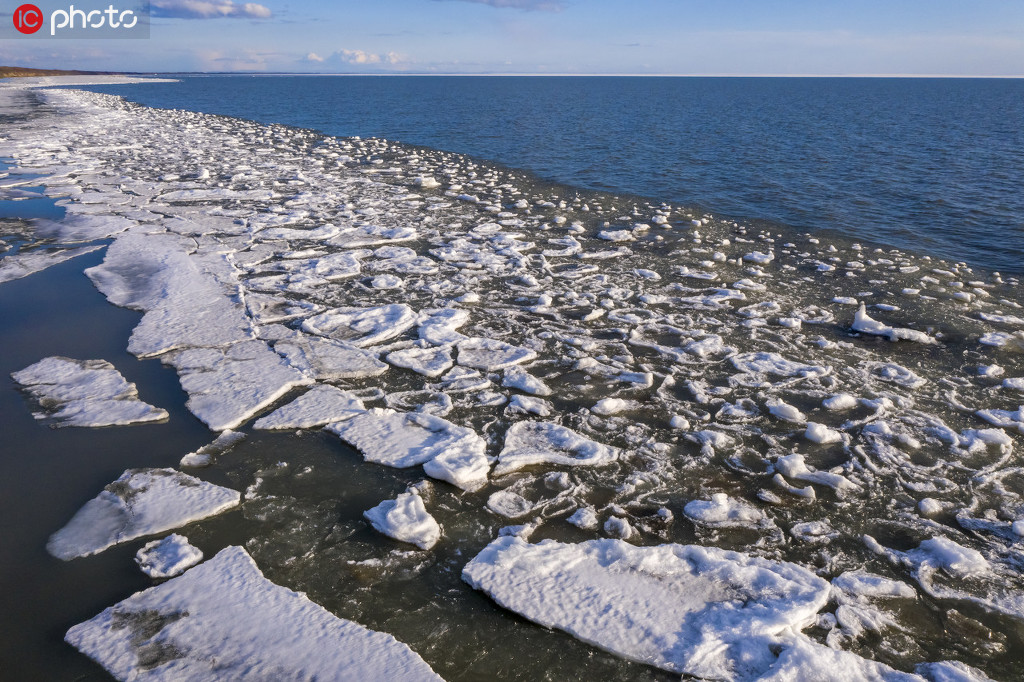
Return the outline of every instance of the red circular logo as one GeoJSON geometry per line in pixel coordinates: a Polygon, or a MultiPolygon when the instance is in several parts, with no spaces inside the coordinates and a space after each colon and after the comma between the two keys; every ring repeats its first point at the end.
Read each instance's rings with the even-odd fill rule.
{"type": "Polygon", "coordinates": [[[43,25],[43,15],[40,9],[36,6],[32,4],[23,4],[14,11],[13,18],[13,24],[18,31],[24,34],[32,34],[38,31],[43,25]]]}

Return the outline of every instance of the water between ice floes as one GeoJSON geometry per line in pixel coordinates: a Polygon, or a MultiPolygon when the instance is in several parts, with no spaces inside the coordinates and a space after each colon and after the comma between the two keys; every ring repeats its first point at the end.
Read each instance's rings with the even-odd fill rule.
{"type": "MultiPolygon", "coordinates": [[[[598,466],[544,466],[514,470],[473,493],[437,481],[423,493],[426,508],[444,528],[441,541],[428,552],[383,538],[362,514],[424,478],[422,469],[375,466],[327,432],[255,432],[201,473],[203,478],[246,493],[241,510],[188,527],[186,535],[209,557],[226,544],[243,544],[270,580],[306,593],[326,609],[407,642],[447,679],[656,679],[667,676],[514,617],[462,582],[461,568],[507,525],[538,523],[532,537],[576,542],[612,534],[642,545],[670,542],[709,545],[807,565],[829,580],[860,568],[903,583],[895,598],[870,603],[883,627],[863,627],[864,604],[850,602],[840,618],[823,618],[809,635],[908,671],[918,662],[957,659],[1009,680],[1024,663],[1024,585],[1015,520],[1024,518],[1024,478],[1019,463],[1021,393],[1003,379],[1024,376],[1021,298],[1017,280],[916,254],[725,220],[685,207],[566,188],[451,154],[376,140],[338,140],[312,132],[213,117],[132,109],[108,100],[94,100],[136,127],[91,152],[115,162],[133,190],[148,192],[126,215],[154,200],[169,212],[244,217],[277,236],[260,247],[243,235],[193,233],[208,246],[244,252],[233,275],[244,288],[332,306],[408,305],[417,310],[456,306],[470,313],[459,333],[531,348],[526,373],[486,370],[477,378],[458,366],[438,379],[394,367],[378,377],[334,382],[359,392],[369,406],[423,407],[480,433],[497,456],[512,426],[527,419],[558,422],[610,447],[598,466]],[[370,242],[349,277],[310,287],[301,262],[330,253],[349,252],[344,239],[370,242]],[[859,301],[879,324],[863,329],[916,329],[926,344],[851,331],[859,301]],[[159,147],[172,130],[224,148],[159,147]],[[331,222],[362,227],[340,238],[300,233],[331,222]],[[984,555],[962,567],[949,541],[984,555]],[[203,185],[210,179],[238,185],[238,194],[203,185]],[[254,154],[264,161],[239,169],[254,154]]],[[[14,390],[4,393],[4,414],[14,417],[3,464],[23,486],[4,501],[5,518],[29,518],[5,556],[23,557],[4,578],[5,591],[28,585],[49,597],[21,590],[5,631],[27,621],[26,634],[7,639],[5,657],[58,668],[80,666],[57,640],[64,629],[148,583],[130,561],[141,541],[58,566],[41,552],[47,536],[128,466],[169,466],[214,437],[187,413],[172,370],[124,352],[140,314],[107,305],[79,272],[101,260],[94,253],[0,288],[5,315],[3,371],[19,370],[48,355],[107,359],[139,387],[141,399],[170,411],[169,423],[98,431],[48,430],[32,422],[26,402],[14,390]],[[28,485],[45,484],[46,505],[38,504],[28,485]]],[[[104,178],[83,173],[76,184],[113,191],[104,178]]],[[[411,347],[401,335],[382,341],[390,352],[411,347]]],[[[421,339],[456,331],[420,328],[421,339]]]]}

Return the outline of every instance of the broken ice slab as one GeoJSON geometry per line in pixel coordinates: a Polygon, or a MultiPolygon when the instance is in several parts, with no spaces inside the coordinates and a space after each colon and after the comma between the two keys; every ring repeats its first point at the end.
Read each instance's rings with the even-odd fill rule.
{"type": "Polygon", "coordinates": [[[12,374],[13,378],[37,400],[43,411],[35,413],[37,419],[50,418],[58,426],[98,427],[164,420],[169,416],[166,411],[139,400],[135,384],[126,381],[112,364],[104,360],[78,360],[52,355],[12,374]]]}
{"type": "Polygon", "coordinates": [[[46,548],[53,556],[65,560],[96,554],[118,543],[171,530],[192,522],[218,514],[240,504],[240,494],[236,491],[209,483],[169,468],[159,469],[130,469],[82,507],[66,525],[50,537],[46,548]]]}
{"type": "Polygon", "coordinates": [[[495,471],[495,475],[502,475],[529,466],[540,464],[550,464],[576,466],[583,465],[600,466],[614,461],[619,458],[620,449],[593,441],[563,426],[547,422],[517,422],[508,429],[495,471]]]}
{"type": "Polygon", "coordinates": [[[120,680],[348,680],[441,681],[420,656],[393,637],[337,617],[302,595],[267,580],[242,547],[228,547],[206,562],[165,583],[137,593],[68,631],[64,639],[120,680]]]}
{"type": "Polygon", "coordinates": [[[395,412],[389,409],[373,408],[346,421],[329,425],[328,429],[360,451],[368,461],[398,468],[403,468],[423,464],[424,470],[429,476],[447,481],[465,490],[476,490],[486,482],[490,465],[484,453],[485,441],[471,429],[458,426],[439,417],[427,414],[395,412]]]}
{"type": "Polygon", "coordinates": [[[95,251],[104,247],[98,245],[66,249],[40,249],[29,251],[21,251],[13,255],[6,256],[0,260],[0,283],[19,279],[85,254],[95,251]]]}
{"type": "Polygon", "coordinates": [[[830,584],[806,569],[791,563],[772,561],[716,548],[670,544],[640,548],[619,540],[595,540],[573,545],[548,540],[532,545],[517,537],[498,537],[465,567],[462,579],[508,609],[546,627],[556,628],[617,655],[678,673],[719,680],[790,679],[909,680],[920,679],[850,653],[826,648],[798,632],[816,622],[817,612],[829,602],[830,584]],[[851,674],[841,678],[828,674],[842,669],[851,674]]]}
{"type": "Polygon", "coordinates": [[[330,385],[317,385],[304,394],[269,415],[254,422],[253,428],[270,430],[281,429],[301,429],[321,426],[333,422],[339,422],[353,417],[365,411],[362,401],[352,393],[330,385]]]}
{"type": "Polygon", "coordinates": [[[195,348],[172,353],[164,360],[177,369],[182,387],[190,396],[186,405],[193,414],[216,432],[237,427],[296,387],[312,384],[313,380],[292,367],[262,341],[249,341],[236,344],[224,350],[213,348],[195,348]]]}

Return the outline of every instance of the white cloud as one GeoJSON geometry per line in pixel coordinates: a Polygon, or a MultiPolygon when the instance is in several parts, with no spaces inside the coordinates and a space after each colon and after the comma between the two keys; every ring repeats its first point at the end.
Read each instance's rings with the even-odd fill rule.
{"type": "Polygon", "coordinates": [[[381,62],[381,55],[366,52],[361,50],[353,50],[343,49],[338,54],[342,61],[351,64],[377,64],[381,62]]]}
{"type": "Polygon", "coordinates": [[[235,4],[232,0],[151,0],[151,12],[154,17],[187,18],[193,19],[230,18],[269,18],[272,14],[270,9],[263,5],[256,3],[235,4]]]}
{"type": "Polygon", "coordinates": [[[310,52],[306,57],[307,62],[308,61],[320,63],[325,61],[325,58],[320,56],[314,52],[310,52]]]}

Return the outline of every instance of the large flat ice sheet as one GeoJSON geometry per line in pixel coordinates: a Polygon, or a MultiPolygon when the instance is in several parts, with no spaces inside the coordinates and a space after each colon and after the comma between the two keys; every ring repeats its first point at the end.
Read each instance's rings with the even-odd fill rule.
{"type": "Polygon", "coordinates": [[[67,632],[65,639],[121,680],[319,680],[363,682],[367,680],[412,681],[441,680],[416,653],[389,635],[370,630],[351,621],[338,618],[304,596],[268,581],[242,547],[227,547],[210,560],[161,585],[139,592],[67,632]]]}

